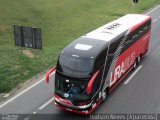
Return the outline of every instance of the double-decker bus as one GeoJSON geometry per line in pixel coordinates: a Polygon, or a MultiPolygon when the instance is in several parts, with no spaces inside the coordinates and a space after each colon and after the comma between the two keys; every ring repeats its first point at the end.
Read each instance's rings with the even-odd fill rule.
{"type": "Polygon", "coordinates": [[[89,114],[99,106],[113,90],[125,77],[131,70],[136,69],[136,67],[140,62],[148,50],[150,37],[151,33],[151,17],[146,15],[136,14],[128,14],[124,16],[84,35],[78,38],[71,43],[63,49],[58,58],[57,65],[47,72],[46,77],[47,82],[49,81],[49,77],[52,72],[55,71],[55,90],[54,97],[55,105],[64,110],[65,110],[81,114],[89,114]]]}

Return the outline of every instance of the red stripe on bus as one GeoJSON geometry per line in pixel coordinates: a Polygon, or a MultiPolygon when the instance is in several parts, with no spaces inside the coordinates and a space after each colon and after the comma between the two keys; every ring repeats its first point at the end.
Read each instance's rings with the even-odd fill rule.
{"type": "Polygon", "coordinates": [[[90,80],[87,87],[87,93],[90,94],[92,90],[93,84],[96,78],[99,73],[99,69],[93,76],[90,80]]]}

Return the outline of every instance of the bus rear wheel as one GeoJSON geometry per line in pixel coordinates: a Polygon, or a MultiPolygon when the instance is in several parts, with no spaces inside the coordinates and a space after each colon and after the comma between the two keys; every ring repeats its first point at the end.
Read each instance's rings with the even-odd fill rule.
{"type": "Polygon", "coordinates": [[[137,57],[133,65],[133,70],[135,70],[138,64],[138,62],[137,57]]]}
{"type": "Polygon", "coordinates": [[[137,59],[138,64],[139,64],[141,60],[141,56],[140,55],[137,59]]]}
{"type": "Polygon", "coordinates": [[[137,65],[139,64],[142,59],[142,56],[141,55],[137,57],[133,65],[133,70],[136,69],[137,65]]]}

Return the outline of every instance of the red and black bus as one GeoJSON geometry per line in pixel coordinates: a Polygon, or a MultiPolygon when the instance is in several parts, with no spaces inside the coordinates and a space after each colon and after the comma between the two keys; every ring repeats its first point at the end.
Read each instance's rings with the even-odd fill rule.
{"type": "Polygon", "coordinates": [[[49,77],[52,72],[55,71],[55,89],[54,98],[56,106],[62,109],[73,112],[83,114],[89,114],[103,102],[106,98],[113,90],[125,77],[131,70],[135,69],[148,50],[149,43],[151,31],[151,17],[146,15],[136,14],[128,14],[97,29],[85,35],[78,38],[71,43],[63,49],[59,56],[56,67],[54,67],[47,73],[46,78],[47,82],[49,81],[49,77]]]}

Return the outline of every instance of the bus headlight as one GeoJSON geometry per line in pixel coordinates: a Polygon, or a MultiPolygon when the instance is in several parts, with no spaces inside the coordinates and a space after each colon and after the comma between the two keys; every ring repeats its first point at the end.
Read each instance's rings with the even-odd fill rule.
{"type": "Polygon", "coordinates": [[[86,105],[78,106],[76,107],[78,107],[82,109],[83,109],[87,108],[91,106],[92,102],[86,105]]]}

